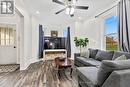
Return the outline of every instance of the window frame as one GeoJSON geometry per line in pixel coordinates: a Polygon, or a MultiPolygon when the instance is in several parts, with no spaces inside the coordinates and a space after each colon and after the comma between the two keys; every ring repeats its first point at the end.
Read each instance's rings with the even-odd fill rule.
{"type": "MultiPolygon", "coordinates": [[[[107,39],[106,29],[106,25],[105,27],[106,23],[106,20],[115,16],[118,17],[115,15],[110,15],[112,16],[108,16],[108,17],[104,19],[104,32],[105,44],[105,49],[107,50],[107,45],[106,40],[107,42],[106,37],[107,39]]],[[[115,33],[117,34],[117,40],[118,38],[118,29],[117,29],[115,33]]],[[[118,51],[118,47],[117,45],[117,50],[108,50],[109,51],[118,51]]],[[[117,22],[118,24],[118,19],[117,22]]],[[[110,33],[111,34],[114,32],[110,33]]],[[[118,40],[117,43],[118,45],[118,40]]],[[[116,26],[118,27],[118,25],[116,26]]]]}

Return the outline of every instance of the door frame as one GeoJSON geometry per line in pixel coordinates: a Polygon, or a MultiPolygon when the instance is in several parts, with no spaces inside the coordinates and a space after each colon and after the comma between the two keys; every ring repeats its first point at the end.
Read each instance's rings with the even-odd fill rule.
{"type": "MultiPolygon", "coordinates": [[[[0,47],[13,47],[16,46],[16,53],[17,63],[18,65],[20,61],[19,60],[19,56],[18,51],[19,47],[18,42],[18,24],[14,23],[4,22],[0,22],[0,24],[7,25],[14,25],[16,29],[15,28],[16,32],[16,44],[13,45],[15,46],[11,45],[13,46],[1,46],[0,44],[0,47]]],[[[15,49],[15,48],[14,47],[14,49],[15,49]]]]}
{"type": "MultiPolygon", "coordinates": [[[[16,52],[17,64],[20,64],[21,66],[21,62],[23,57],[23,50],[21,50],[23,47],[23,40],[20,39],[24,39],[24,35],[21,36],[21,30],[23,33],[24,29],[24,25],[23,27],[24,23],[24,17],[16,7],[15,9],[15,14],[16,12],[20,19],[20,24],[14,23],[4,22],[0,22],[0,24],[11,25],[15,25],[16,27],[16,45],[15,43],[16,48],[16,52]],[[19,28],[20,25],[20,30],[19,28]],[[22,43],[22,44],[21,45],[21,43],[22,43]]],[[[12,46],[7,46],[10,47],[12,46]]],[[[4,46],[3,45],[3,47],[4,47],[4,46]]],[[[6,46],[5,45],[5,47],[6,47],[6,46]]]]}

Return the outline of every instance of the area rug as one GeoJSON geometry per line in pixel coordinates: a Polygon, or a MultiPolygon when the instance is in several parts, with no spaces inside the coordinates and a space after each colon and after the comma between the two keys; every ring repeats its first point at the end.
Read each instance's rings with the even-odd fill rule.
{"type": "Polygon", "coordinates": [[[12,72],[18,70],[20,66],[19,64],[7,64],[3,65],[0,65],[0,73],[7,72],[12,72]]]}

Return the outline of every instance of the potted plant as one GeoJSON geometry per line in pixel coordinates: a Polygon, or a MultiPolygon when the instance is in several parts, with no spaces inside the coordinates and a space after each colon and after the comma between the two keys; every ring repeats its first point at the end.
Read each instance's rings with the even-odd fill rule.
{"type": "Polygon", "coordinates": [[[75,37],[74,40],[76,47],[79,47],[80,49],[80,53],[81,55],[82,48],[87,46],[89,42],[88,38],[79,38],[75,37]]]}

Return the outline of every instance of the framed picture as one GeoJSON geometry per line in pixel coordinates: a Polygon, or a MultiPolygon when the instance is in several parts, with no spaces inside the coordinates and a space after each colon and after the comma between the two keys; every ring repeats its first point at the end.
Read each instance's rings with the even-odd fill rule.
{"type": "Polygon", "coordinates": [[[51,31],[51,37],[58,37],[58,31],[51,31]]]}

